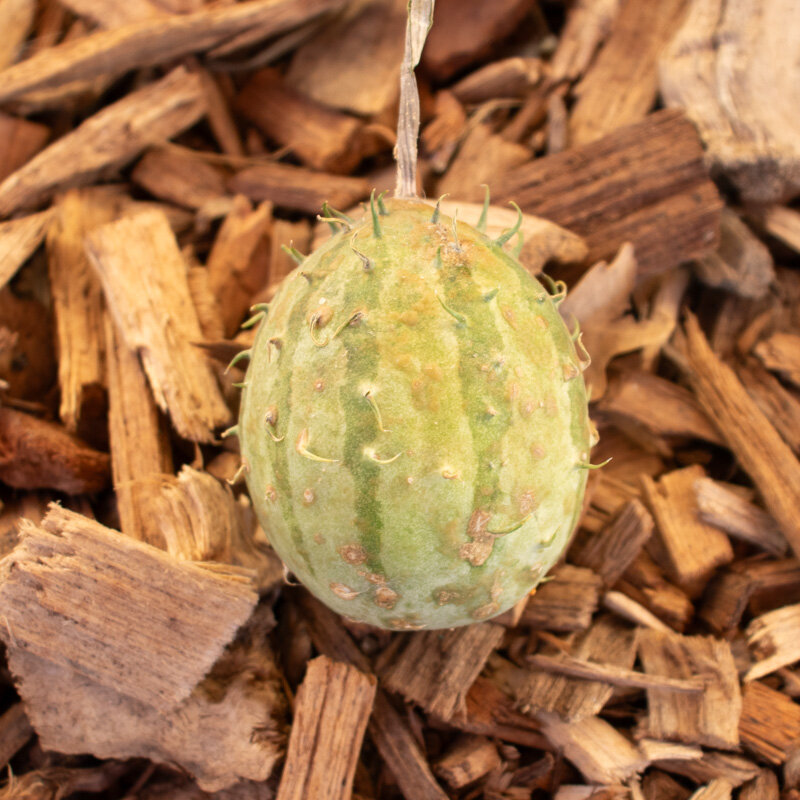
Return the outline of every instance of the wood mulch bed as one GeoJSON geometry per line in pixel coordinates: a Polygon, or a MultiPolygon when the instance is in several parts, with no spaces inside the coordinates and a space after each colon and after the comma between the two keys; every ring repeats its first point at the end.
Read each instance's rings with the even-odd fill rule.
{"type": "Polygon", "coordinates": [[[565,557],[537,592],[497,619],[450,631],[390,633],[339,618],[290,581],[254,518],[240,475],[236,441],[219,436],[235,419],[241,369],[224,367],[254,336],[240,327],[252,305],[268,301],[294,264],[282,244],[306,254],[325,233],[314,219],[325,201],[345,211],[394,183],[393,148],[406,0],[135,0],[0,0],[0,555],[0,638],[3,642],[0,765],[8,771],[1,798],[376,800],[584,798],[795,800],[800,790],[800,144],[800,32],[793,0],[727,4],[714,0],[440,0],[418,74],[422,105],[420,189],[470,222],[491,186],[490,229],[507,228],[516,201],[525,213],[524,265],[571,287],[563,312],[579,320],[593,361],[586,375],[600,437],[592,471],[582,520],[565,557]]]}

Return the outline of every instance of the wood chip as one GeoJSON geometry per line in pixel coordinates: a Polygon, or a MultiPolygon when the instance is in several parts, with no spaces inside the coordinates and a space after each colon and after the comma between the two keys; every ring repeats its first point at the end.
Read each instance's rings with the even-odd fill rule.
{"type": "Polygon", "coordinates": [[[277,34],[343,4],[338,0],[251,0],[247,3],[205,8],[193,14],[151,17],[108,31],[103,31],[54,47],[44,49],[34,56],[0,73],[0,102],[5,102],[25,93],[74,81],[92,79],[112,69],[116,75],[138,67],[169,62],[191,53],[206,50],[256,25],[262,39],[277,34]]]}
{"type": "MultiPolygon", "coordinates": [[[[249,583],[216,574],[195,565],[178,562],[160,551],[126,537],[74,512],[53,505],[41,525],[22,523],[20,544],[3,563],[4,578],[0,592],[0,605],[8,622],[0,633],[10,650],[13,670],[14,653],[21,650],[54,665],[76,667],[89,679],[139,701],[168,709],[187,697],[252,610],[257,599],[249,583]]],[[[22,675],[23,680],[34,680],[34,676],[22,675]]]]}
{"type": "Polygon", "coordinates": [[[477,104],[498,98],[524,98],[530,90],[541,80],[544,71],[541,58],[514,56],[508,58],[492,62],[471,72],[452,86],[452,91],[456,98],[463,103],[477,104]]]}
{"type": "Polygon", "coordinates": [[[639,500],[635,499],[625,504],[606,527],[597,533],[578,540],[569,548],[569,559],[574,564],[592,569],[601,577],[606,586],[613,586],[622,576],[651,535],[654,525],[652,517],[639,500]]]}
{"type": "Polygon", "coordinates": [[[224,334],[231,339],[235,336],[256,292],[267,285],[270,266],[270,235],[272,227],[272,204],[265,201],[254,209],[247,197],[237,195],[215,238],[207,262],[209,288],[218,301],[221,310],[224,334]]]}
{"type": "Polygon", "coordinates": [[[519,707],[526,713],[541,711],[555,712],[568,721],[574,721],[598,714],[612,696],[613,685],[606,680],[608,674],[630,671],[636,656],[635,629],[607,614],[601,618],[587,631],[576,638],[569,655],[556,657],[543,654],[530,655],[526,660],[531,669],[514,689],[519,707]]]}
{"type": "Polygon", "coordinates": [[[556,568],[552,573],[552,579],[540,586],[527,605],[522,616],[521,624],[525,626],[552,631],[572,631],[585,630],[591,623],[592,616],[598,607],[600,590],[602,582],[601,578],[590,569],[565,564],[556,568]]]}
{"type": "Polygon", "coordinates": [[[50,136],[50,129],[44,125],[22,118],[0,113],[0,182],[10,174],[22,166],[32,157],[41,150],[50,136]]]}
{"type": "Polygon", "coordinates": [[[709,478],[699,478],[694,485],[700,519],[725,531],[731,536],[754,545],[778,557],[785,555],[788,548],[787,543],[774,519],[760,508],[742,498],[722,484],[709,478]]]}
{"type": "Polygon", "coordinates": [[[612,257],[624,242],[633,242],[640,271],[645,274],[667,270],[686,260],[704,255],[716,248],[721,204],[715,188],[706,175],[701,147],[694,128],[680,112],[671,110],[654,113],[639,123],[623,127],[592,143],[571,149],[563,153],[538,159],[492,181],[493,192],[502,200],[515,200],[524,211],[547,218],[586,238],[591,262],[612,257]]]}
{"type": "Polygon", "coordinates": [[[611,381],[597,408],[608,421],[629,433],[642,428],[654,436],[697,438],[716,444],[723,444],[724,440],[691,392],[679,385],[651,373],[637,370],[626,370],[620,375],[611,381]]]}
{"type": "Polygon", "coordinates": [[[687,0],[669,0],[654,7],[645,0],[633,0],[623,4],[609,37],[574,91],[578,99],[570,116],[569,136],[573,147],[590,142],[623,125],[640,121],[652,107],[656,98],[658,83],[657,63],[660,53],[678,28],[688,5],[687,0]]]}
{"type": "Polygon", "coordinates": [[[722,211],[720,242],[717,251],[698,260],[695,265],[695,272],[702,281],[708,285],[724,289],[744,297],[756,299],[764,297],[775,279],[775,273],[773,260],[768,248],[755,236],[735,212],[727,208],[722,211]]]}
{"type": "Polygon", "coordinates": [[[743,703],[740,723],[739,727],[742,745],[757,756],[774,764],[780,764],[785,761],[789,751],[800,737],[800,706],[784,694],[772,689],[757,680],[744,686],[743,703]]]}
{"type": "Polygon", "coordinates": [[[755,618],[748,626],[746,632],[749,646],[758,660],[752,665],[745,676],[745,680],[755,680],[763,677],[778,669],[789,665],[800,659],[800,605],[794,604],[781,607],[755,618]]]}
{"type": "Polygon", "coordinates": [[[619,591],[606,592],[603,598],[603,606],[610,611],[627,620],[642,627],[663,632],[669,632],[670,628],[651,612],[635,600],[619,591]]]}
{"type": "Polygon", "coordinates": [[[796,386],[800,386],[800,335],[784,332],[777,332],[761,342],[753,349],[755,354],[768,369],[778,372],[786,379],[796,386]]]}
{"type": "Polygon", "coordinates": [[[272,68],[256,72],[236,97],[236,108],[272,141],[287,148],[304,164],[319,171],[343,174],[351,173],[368,151],[362,123],[358,119],[333,110],[311,99],[286,85],[280,73],[272,68]]]}
{"type": "Polygon", "coordinates": [[[166,217],[162,212],[147,212],[96,228],[87,237],[87,252],[100,277],[114,321],[126,345],[139,353],[157,404],[164,411],[168,411],[179,434],[193,441],[206,442],[213,440],[213,429],[229,421],[230,416],[210,367],[192,343],[203,339],[189,292],[185,265],[166,217]]]}
{"type": "MultiPolygon", "coordinates": [[[[447,796],[436,781],[424,755],[406,721],[394,708],[385,693],[379,688],[376,693],[373,711],[368,727],[369,735],[381,756],[395,777],[402,793],[409,800],[447,800],[447,796]]],[[[368,659],[358,648],[343,628],[337,616],[317,601],[304,594],[299,599],[301,609],[308,624],[315,645],[321,653],[333,659],[343,661],[367,673],[371,671],[368,659]]]]}
{"type": "Polygon", "coordinates": [[[434,772],[453,790],[458,790],[463,788],[483,777],[493,770],[500,767],[502,762],[496,746],[484,736],[466,735],[458,738],[453,745],[434,765],[434,772]]]}
{"type": "Polygon", "coordinates": [[[154,141],[165,140],[193,125],[204,114],[204,100],[199,79],[180,66],[160,80],[128,95],[98,112],[42,151],[0,183],[0,215],[8,215],[17,210],[33,206],[57,190],[88,183],[103,170],[122,167],[154,141]]]}
{"type": "Polygon", "coordinates": [[[797,513],[800,502],[800,464],[768,419],[757,407],[733,371],[714,354],[694,317],[689,315],[686,324],[689,377],[700,402],[715,421],[743,469],[747,471],[763,497],[767,509],[777,522],[795,554],[800,554],[800,518],[797,513]]]}
{"type": "Polygon", "coordinates": [[[339,176],[316,172],[286,164],[265,163],[242,170],[234,176],[229,185],[232,191],[242,194],[256,201],[268,200],[278,207],[314,214],[319,213],[325,200],[336,209],[347,209],[356,202],[368,196],[371,187],[364,178],[339,176]]]}
{"type": "Polygon", "coordinates": [[[748,576],[737,572],[723,572],[710,583],[704,594],[702,605],[699,610],[699,616],[711,629],[715,634],[729,638],[735,634],[755,588],[755,581],[748,576]]]}
{"type": "Polygon", "coordinates": [[[738,727],[742,704],[737,671],[729,644],[709,637],[686,636],[649,630],[641,633],[639,641],[639,654],[646,673],[685,679],[702,678],[705,682],[705,691],[701,694],[678,693],[655,688],[647,690],[649,715],[642,721],[641,733],[651,738],[668,739],[726,749],[734,749],[739,744],[738,727]]]}
{"type": "Polygon", "coordinates": [[[58,202],[56,216],[48,231],[47,244],[49,274],[56,325],[61,400],[58,414],[69,431],[76,432],[102,423],[105,410],[105,375],[102,289],[84,251],[84,236],[90,229],[113,219],[115,208],[90,191],[82,192],[72,190],[58,202]]]}
{"type": "Polygon", "coordinates": [[[406,24],[406,3],[395,0],[374,0],[349,5],[345,12],[324,26],[294,53],[287,76],[288,83],[317,102],[365,116],[377,115],[393,106],[398,98],[400,67],[403,55],[403,41],[406,24]]]}
{"type": "Polygon", "coordinates": [[[53,217],[53,211],[48,209],[39,213],[0,223],[0,288],[1,290],[40,245],[44,238],[48,227],[53,217]]]}
{"type": "Polygon", "coordinates": [[[718,0],[705,0],[692,4],[683,24],[662,57],[660,74],[662,95],[668,105],[684,108],[697,125],[707,147],[709,159],[716,170],[725,174],[745,200],[764,203],[788,198],[800,191],[800,151],[797,121],[773,111],[800,99],[792,71],[800,50],[800,34],[795,30],[787,31],[782,23],[793,10],[792,0],[770,0],[751,7],[732,7],[718,0]],[[726,67],[734,63],[738,66],[733,70],[726,67]]]}
{"type": "Polygon", "coordinates": [[[758,776],[751,781],[743,785],[739,793],[740,800],[778,800],[780,794],[777,776],[769,769],[764,768],[760,770],[758,776]]]}
{"type": "Polygon", "coordinates": [[[313,797],[322,800],[351,800],[354,775],[363,737],[374,699],[377,683],[374,676],[365,674],[354,667],[321,656],[309,662],[305,678],[297,693],[288,749],[276,800],[302,800],[313,797]]]}
{"type": "Polygon", "coordinates": [[[0,407],[0,479],[9,486],[27,489],[44,488],[55,489],[70,494],[90,493],[100,491],[109,484],[109,458],[107,454],[96,451],[58,425],[8,407],[0,407]]]}
{"type": "Polygon", "coordinates": [[[691,596],[699,594],[713,571],[719,566],[729,563],[733,558],[733,551],[729,540],[722,531],[703,522],[699,516],[694,488],[695,482],[706,475],[700,466],[693,466],[666,474],[656,483],[646,476],[642,479],[643,497],[656,522],[656,536],[653,544],[663,550],[665,558],[664,565],[672,579],[691,596]]]}
{"type": "Polygon", "coordinates": [[[705,750],[701,759],[692,760],[670,760],[666,759],[654,763],[658,768],[686,777],[696,783],[702,783],[719,778],[723,778],[735,787],[755,778],[759,771],[758,765],[748,759],[736,754],[705,750]]]}
{"type": "Polygon", "coordinates": [[[0,0],[0,28],[3,32],[3,36],[0,40],[0,69],[7,67],[16,61],[28,36],[34,20],[36,9],[35,0],[0,0]]]}
{"type": "Polygon", "coordinates": [[[400,694],[423,707],[427,711],[445,720],[464,711],[465,696],[490,654],[499,644],[503,637],[503,628],[490,622],[472,625],[444,632],[424,632],[420,635],[411,634],[397,639],[399,647],[392,650],[392,657],[381,672],[382,681],[386,688],[400,694]]]}
{"type": "Polygon", "coordinates": [[[156,197],[167,202],[193,209],[200,209],[205,205],[216,201],[226,196],[226,176],[224,172],[183,148],[172,147],[150,149],[139,162],[131,174],[132,181],[156,197]]]}
{"type": "Polygon", "coordinates": [[[647,762],[640,750],[607,722],[599,717],[584,718],[576,722],[564,722],[554,713],[542,712],[538,716],[547,737],[563,751],[565,757],[575,765],[589,782],[605,784],[622,783],[646,766],[647,762]]]}
{"type": "Polygon", "coordinates": [[[5,768],[10,760],[28,741],[35,733],[25,712],[24,703],[16,702],[0,716],[0,766],[5,768]]]}

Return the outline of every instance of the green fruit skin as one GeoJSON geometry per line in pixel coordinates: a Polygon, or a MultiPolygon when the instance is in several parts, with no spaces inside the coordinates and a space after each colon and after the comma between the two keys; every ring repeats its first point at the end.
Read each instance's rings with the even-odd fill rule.
{"type": "Polygon", "coordinates": [[[513,258],[474,227],[442,217],[434,224],[430,207],[418,201],[390,200],[377,237],[370,216],[335,236],[306,259],[284,282],[260,327],[245,380],[238,430],[251,499],[269,540],[292,573],[327,606],[352,619],[394,630],[449,628],[491,618],[511,607],[534,588],[561,554],[580,514],[592,437],[580,359],[550,294],[513,258]]]}

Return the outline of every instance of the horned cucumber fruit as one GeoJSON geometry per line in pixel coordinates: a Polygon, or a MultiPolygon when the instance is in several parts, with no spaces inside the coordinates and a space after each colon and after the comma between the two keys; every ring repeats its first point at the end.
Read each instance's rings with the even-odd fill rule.
{"type": "Polygon", "coordinates": [[[337,233],[296,268],[283,284],[260,324],[244,383],[238,432],[251,500],[271,543],[292,573],[325,604],[350,618],[393,630],[448,628],[489,619],[509,608],[533,589],[560,555],[577,520],[582,503],[593,436],[582,373],[587,357],[560,317],[555,298],[502,248],[508,235],[495,242],[471,225],[449,219],[416,199],[374,204],[361,221],[328,214],[337,233]]]}

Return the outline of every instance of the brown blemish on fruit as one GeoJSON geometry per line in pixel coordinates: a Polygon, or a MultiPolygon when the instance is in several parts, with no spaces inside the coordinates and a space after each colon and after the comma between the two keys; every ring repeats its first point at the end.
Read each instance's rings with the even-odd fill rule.
{"type": "Polygon", "coordinates": [[[434,591],[434,596],[438,605],[440,606],[451,603],[457,603],[462,601],[461,593],[457,591],[448,589],[439,589],[434,591]]]}
{"type": "Polygon", "coordinates": [[[580,375],[580,371],[577,365],[571,362],[565,362],[562,366],[563,376],[565,381],[569,381],[575,379],[580,375]]]}
{"type": "Polygon", "coordinates": [[[375,604],[386,609],[392,609],[400,598],[399,594],[390,588],[385,586],[382,586],[375,590],[375,604]]]}
{"type": "Polygon", "coordinates": [[[323,545],[324,544],[326,540],[324,536],[320,533],[318,532],[314,534],[313,538],[315,543],[319,545],[323,545]]]}
{"type": "Polygon", "coordinates": [[[514,311],[511,307],[506,306],[501,309],[501,313],[504,318],[513,329],[516,329],[516,319],[514,311]]]}
{"type": "Polygon", "coordinates": [[[388,579],[383,575],[376,573],[368,572],[363,570],[359,570],[358,574],[374,585],[381,586],[385,585],[388,579]]]}
{"type": "Polygon", "coordinates": [[[422,370],[426,377],[438,382],[443,379],[443,372],[439,364],[432,363],[423,366],[422,370]]]}
{"type": "Polygon", "coordinates": [[[459,472],[449,467],[444,467],[441,472],[443,478],[450,480],[458,479],[460,476],[459,472]]]}
{"type": "Polygon", "coordinates": [[[419,321],[419,314],[415,310],[411,309],[407,309],[399,314],[399,320],[401,323],[411,327],[415,326],[419,321]]]}
{"type": "Polygon", "coordinates": [[[495,537],[487,531],[487,527],[491,515],[483,509],[475,509],[470,518],[467,528],[467,535],[471,538],[470,542],[461,544],[459,548],[459,557],[468,561],[473,566],[480,566],[484,564],[491,554],[495,537]]]}
{"type": "Polygon", "coordinates": [[[303,502],[306,506],[310,506],[315,500],[315,494],[312,488],[308,487],[303,492],[303,502]]]}
{"type": "Polygon", "coordinates": [[[341,599],[346,600],[353,600],[361,593],[344,584],[335,582],[330,582],[329,587],[334,594],[341,599]]]}
{"type": "Polygon", "coordinates": [[[498,613],[500,606],[496,601],[492,601],[473,610],[471,614],[472,617],[479,620],[490,618],[498,613]]]}
{"type": "Polygon", "coordinates": [[[277,492],[274,486],[270,484],[268,484],[265,490],[265,499],[269,501],[274,503],[277,499],[277,492]]]}
{"type": "Polygon", "coordinates": [[[536,403],[531,399],[525,399],[520,402],[520,412],[523,417],[527,417],[532,414],[536,407],[536,403]]]}
{"type": "Polygon", "coordinates": [[[519,512],[524,515],[528,515],[536,509],[537,505],[536,495],[533,489],[528,489],[521,494],[519,501],[519,512]]]}
{"type": "Polygon", "coordinates": [[[313,385],[315,391],[320,392],[325,389],[325,382],[322,378],[315,380],[313,385]]]}
{"type": "Polygon", "coordinates": [[[509,401],[515,401],[519,397],[521,389],[520,384],[516,381],[511,381],[508,385],[506,395],[509,401]]]}
{"type": "Polygon", "coordinates": [[[534,458],[539,459],[544,458],[546,451],[542,444],[538,442],[536,442],[531,445],[531,453],[534,458]]]}
{"type": "Polygon", "coordinates": [[[360,544],[347,544],[337,548],[340,555],[348,564],[357,565],[365,563],[368,557],[366,550],[360,544]]]}

